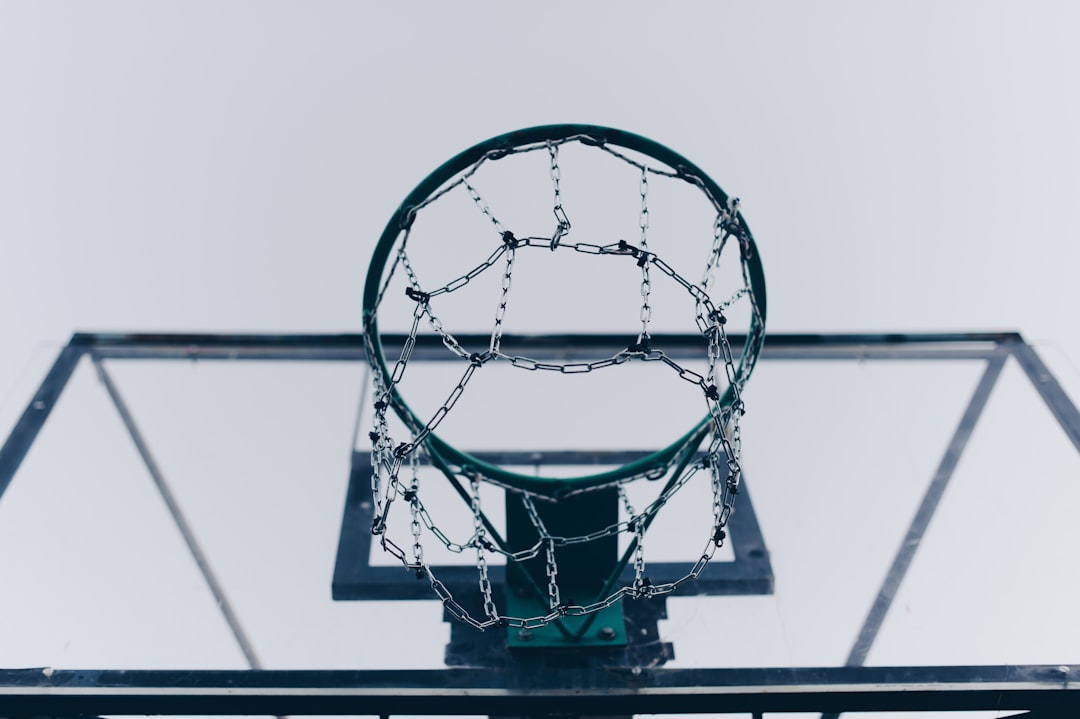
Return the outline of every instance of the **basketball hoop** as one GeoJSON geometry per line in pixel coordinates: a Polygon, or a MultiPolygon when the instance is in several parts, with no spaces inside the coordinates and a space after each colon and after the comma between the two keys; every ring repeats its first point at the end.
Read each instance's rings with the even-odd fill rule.
{"type": "Polygon", "coordinates": [[[377,244],[366,281],[363,306],[364,332],[373,379],[372,484],[375,517],[372,529],[384,548],[430,584],[451,614],[481,629],[497,625],[529,629],[604,610],[625,597],[641,598],[668,593],[699,575],[722,542],[741,478],[740,419],[746,410],[742,393],[763,344],[766,308],[764,276],[759,254],[735,198],[729,198],[709,176],[680,155],[648,139],[614,129],[585,125],[557,125],[526,129],[490,139],[460,153],[424,179],[393,214],[377,244]],[[492,365],[565,375],[590,373],[635,363],[668,367],[671,377],[697,386],[707,411],[665,447],[621,467],[568,478],[518,472],[480,459],[448,443],[436,433],[476,375],[492,365]],[[591,361],[550,362],[503,349],[515,269],[542,254],[551,257],[592,256],[614,271],[636,273],[640,291],[637,320],[625,348],[591,361]],[[655,585],[647,579],[643,550],[645,534],[658,510],[684,485],[701,472],[711,478],[713,520],[699,561],[678,581],[655,585]],[[613,166],[611,172],[637,174],[636,237],[578,237],[560,153],[572,150],[613,166]],[[486,244],[483,261],[443,278],[414,268],[412,237],[418,220],[453,198],[470,206],[487,230],[479,241],[486,244]],[[688,193],[706,206],[711,222],[701,230],[705,271],[698,282],[690,281],[660,243],[650,243],[652,188],[662,181],[666,192],[688,193]],[[542,228],[513,226],[484,194],[485,171],[546,154],[548,224],[542,228]],[[425,324],[460,362],[460,373],[435,411],[422,417],[405,398],[406,379],[418,332],[425,324]],[[703,372],[678,362],[653,343],[652,329],[655,288],[661,283],[684,294],[695,329],[701,336],[703,372]],[[559,582],[559,554],[567,548],[622,535],[630,535],[630,547],[612,562],[608,578],[587,590],[596,597],[587,603],[570,600],[559,582]],[[439,304],[454,294],[474,291],[482,278],[498,277],[493,327],[486,348],[463,347],[439,316],[439,304]],[[454,552],[475,551],[484,616],[470,614],[433,573],[422,552],[426,534],[454,552]],[[441,471],[468,506],[474,519],[472,535],[454,540],[441,530],[423,500],[416,467],[428,463],[441,471]],[[508,565],[530,562],[544,571],[508,571],[507,580],[536,594],[542,609],[525,617],[497,608],[486,566],[489,555],[503,555],[508,565]],[[480,487],[486,483],[503,488],[528,522],[528,546],[514,545],[492,523],[480,505],[480,487]],[[560,513],[586,511],[576,498],[603,491],[621,506],[624,518],[599,526],[559,522],[560,530],[549,527],[560,513]],[[380,317],[390,296],[408,301],[407,339],[391,360],[379,331],[380,317]],[[623,486],[638,479],[662,480],[655,501],[635,511],[623,486]],[[414,545],[409,552],[387,536],[386,528],[399,514],[410,526],[414,545]],[[746,340],[738,354],[731,348],[729,318],[742,306],[746,340]],[[715,280],[723,262],[738,267],[727,287],[715,280]],[[632,561],[635,581],[617,587],[619,572],[632,561]],[[390,426],[395,416],[404,430],[390,426]]]}

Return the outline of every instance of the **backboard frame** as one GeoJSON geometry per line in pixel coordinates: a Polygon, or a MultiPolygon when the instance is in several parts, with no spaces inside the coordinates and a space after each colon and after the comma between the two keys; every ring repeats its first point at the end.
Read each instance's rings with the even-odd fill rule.
{"type": "Polygon", "coordinates": [[[1033,718],[1074,716],[1080,708],[1080,684],[1074,680],[1080,665],[1030,666],[866,667],[726,669],[688,669],[499,671],[482,669],[329,671],[85,671],[40,669],[0,670],[0,709],[6,717],[114,715],[390,715],[394,714],[524,716],[629,716],[635,714],[751,713],[756,717],[768,712],[922,711],[1027,710],[1033,718]]]}
{"type": "MultiPolygon", "coordinates": [[[[1051,712],[1080,712],[1080,665],[1018,665],[926,667],[864,667],[864,661],[971,434],[1008,358],[1015,360],[1076,451],[1080,453],[1080,413],[1034,349],[1017,332],[915,334],[771,334],[765,344],[762,360],[982,360],[985,367],[843,666],[818,668],[710,669],[632,668],[579,671],[565,677],[557,668],[544,673],[543,686],[524,683],[530,667],[396,671],[155,671],[0,669],[0,715],[175,714],[185,713],[358,714],[421,713],[433,714],[594,713],[695,713],[823,711],[1022,709],[1051,712]]],[[[62,350],[0,449],[0,497],[11,482],[81,359],[88,357],[100,366],[109,359],[365,361],[363,336],[354,334],[270,335],[76,333],[62,350]]],[[[625,344],[625,338],[599,335],[554,335],[515,338],[539,357],[545,352],[585,357],[625,344]]],[[[441,345],[418,343],[416,356],[437,359],[441,345]]],[[[129,423],[128,430],[138,445],[138,429],[129,423]]],[[[221,602],[222,610],[228,617],[228,601],[221,602]]],[[[213,574],[203,574],[212,586],[213,574]]]]}

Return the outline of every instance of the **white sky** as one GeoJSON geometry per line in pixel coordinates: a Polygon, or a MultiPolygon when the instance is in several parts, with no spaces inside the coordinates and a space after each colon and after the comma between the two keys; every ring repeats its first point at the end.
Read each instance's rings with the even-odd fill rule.
{"type": "Polygon", "coordinates": [[[6,431],[61,344],[76,330],[357,332],[367,261],[384,223],[405,194],[436,165],[472,143],[522,126],[579,121],[627,129],[666,144],[700,165],[727,191],[739,195],[764,257],[772,331],[893,331],[1018,329],[1037,346],[1068,387],[1080,386],[1080,282],[1080,216],[1074,207],[1080,191],[1079,5],[1067,2],[603,2],[588,3],[0,2],[0,428],[6,431]]]}
{"type": "Polygon", "coordinates": [[[4,332],[0,386],[11,387],[43,344],[50,350],[76,329],[356,331],[363,276],[374,238],[405,193],[438,163],[472,142],[519,127],[573,120],[625,128],[666,143],[708,170],[722,186],[741,197],[766,261],[772,330],[1018,328],[1079,362],[1080,332],[1072,319],[1080,221],[1071,204],[1080,186],[1080,97],[1074,91],[1079,51],[1072,39],[1080,11],[1070,3],[621,3],[543,3],[543,11],[502,4],[4,2],[0,7],[0,243],[0,325],[4,332]]]}

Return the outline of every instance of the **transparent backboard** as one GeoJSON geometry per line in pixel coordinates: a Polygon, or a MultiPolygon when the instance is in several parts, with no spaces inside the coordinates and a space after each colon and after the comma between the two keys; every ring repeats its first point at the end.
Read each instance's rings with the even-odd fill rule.
{"type": "MultiPolygon", "coordinates": [[[[193,340],[79,351],[68,382],[42,390],[22,418],[48,414],[35,437],[16,431],[4,449],[5,470],[16,466],[0,502],[0,667],[199,668],[441,668],[450,632],[438,602],[421,591],[409,599],[334,601],[332,588],[341,558],[346,497],[357,458],[365,456],[370,399],[360,344],[330,337],[337,343],[308,357],[286,359],[266,347],[225,349],[193,340]]],[[[725,595],[670,596],[659,637],[675,647],[668,667],[792,667],[1080,664],[1080,627],[1071,619],[1080,600],[1071,551],[1080,492],[1076,411],[1032,350],[1014,335],[974,340],[778,337],[768,347],[748,391],[744,431],[745,507],[755,517],[773,582],[725,595]]],[[[604,432],[603,416],[584,419],[579,443],[545,444],[545,420],[499,414],[468,447],[475,451],[642,450],[649,438],[604,432]]],[[[693,564],[710,526],[701,488],[690,485],[663,510],[645,545],[647,562],[693,564]]],[[[471,516],[454,512],[461,499],[432,489],[449,528],[471,516]]],[[[376,548],[361,561],[399,573],[401,586],[417,581],[376,548]]],[[[741,560],[737,540],[720,551],[703,579],[741,560]]],[[[439,562],[472,571],[473,557],[447,556],[439,562]]],[[[485,488],[497,519],[498,488],[485,488]]]]}

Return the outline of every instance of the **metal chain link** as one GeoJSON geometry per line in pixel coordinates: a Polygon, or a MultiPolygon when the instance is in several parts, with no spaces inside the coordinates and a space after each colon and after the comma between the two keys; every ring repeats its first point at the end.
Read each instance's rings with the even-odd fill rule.
{"type": "Polygon", "coordinates": [[[490,352],[494,354],[499,352],[501,344],[506,310],[512,283],[512,275],[516,251],[514,247],[510,247],[506,255],[506,264],[501,283],[501,292],[489,346],[490,352]]]}
{"type": "Polygon", "coordinates": [[[548,579],[548,592],[549,608],[555,610],[561,606],[560,589],[558,583],[558,566],[555,557],[555,547],[553,542],[549,539],[546,543],[546,551],[545,555],[546,565],[546,572],[548,579]]]}
{"type": "Polygon", "coordinates": [[[633,588],[636,595],[642,595],[645,584],[644,572],[645,568],[644,555],[644,516],[640,517],[636,514],[627,494],[624,485],[620,484],[618,488],[619,495],[624,505],[630,528],[634,535],[635,546],[634,551],[634,577],[633,588]]]}
{"type": "Polygon", "coordinates": [[[650,347],[648,327],[651,317],[651,308],[650,304],[651,286],[649,271],[649,265],[647,236],[649,225],[648,192],[648,176],[647,169],[642,168],[639,186],[640,200],[641,200],[639,218],[641,254],[638,259],[638,264],[641,269],[642,277],[640,288],[642,303],[639,316],[642,325],[637,344],[646,352],[650,347]]]}
{"type": "Polygon", "coordinates": [[[409,502],[411,518],[410,527],[413,539],[412,555],[414,560],[411,568],[416,571],[418,578],[423,576],[425,564],[422,542],[422,533],[420,517],[419,488],[419,461],[420,451],[410,454],[410,465],[412,473],[412,478],[409,490],[403,494],[403,498],[409,502]]]}
{"type": "Polygon", "coordinates": [[[502,224],[493,214],[488,204],[475,188],[467,179],[462,178],[463,183],[477,207],[493,224],[501,237],[506,231],[502,224]]]}
{"type": "Polygon", "coordinates": [[[561,174],[558,157],[558,151],[559,145],[549,141],[547,145],[550,158],[550,175],[553,185],[554,194],[553,207],[553,213],[556,219],[556,227],[551,239],[551,251],[555,250],[572,227],[562,205],[560,186],[561,174]]]}
{"type": "Polygon", "coordinates": [[[471,498],[474,526],[474,534],[477,556],[476,562],[479,578],[479,585],[483,601],[484,611],[490,620],[498,620],[499,614],[493,600],[491,584],[488,571],[485,552],[490,543],[486,535],[480,501],[480,485],[478,476],[472,475],[470,483],[472,493],[471,498]]]}

